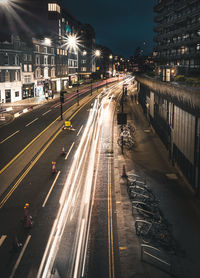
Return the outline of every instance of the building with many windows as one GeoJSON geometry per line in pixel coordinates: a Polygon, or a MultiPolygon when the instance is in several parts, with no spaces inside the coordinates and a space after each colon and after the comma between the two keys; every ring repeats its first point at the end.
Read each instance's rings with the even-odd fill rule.
{"type": "Polygon", "coordinates": [[[167,81],[166,78],[170,79],[170,75],[177,74],[177,73],[200,72],[200,0],[158,0],[158,2],[154,8],[154,12],[157,14],[154,19],[156,24],[154,30],[156,33],[154,40],[156,43],[155,53],[154,51],[156,65],[165,68],[169,73],[163,72],[159,74],[163,74],[163,79],[167,81]]]}
{"type": "Polygon", "coordinates": [[[22,99],[22,62],[23,48],[20,41],[18,37],[16,37],[12,36],[10,41],[5,41],[1,43],[0,44],[0,102],[3,103],[20,100],[22,99]]]}

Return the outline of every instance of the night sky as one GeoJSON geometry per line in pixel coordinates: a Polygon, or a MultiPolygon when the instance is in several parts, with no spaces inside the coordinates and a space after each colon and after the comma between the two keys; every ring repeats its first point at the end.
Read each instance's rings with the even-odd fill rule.
{"type": "Polygon", "coordinates": [[[127,57],[133,55],[136,47],[139,46],[143,49],[145,54],[152,52],[153,46],[153,25],[154,27],[153,18],[154,16],[153,11],[153,7],[157,0],[80,0],[74,1],[62,0],[64,5],[74,17],[83,23],[91,24],[95,30],[96,34],[96,42],[110,48],[115,54],[127,57]],[[143,44],[145,40],[146,45],[143,44]]]}

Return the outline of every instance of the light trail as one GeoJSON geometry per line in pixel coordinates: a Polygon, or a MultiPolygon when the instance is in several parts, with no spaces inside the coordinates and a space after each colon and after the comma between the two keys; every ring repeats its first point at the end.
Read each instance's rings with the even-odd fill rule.
{"type": "MultiPolygon", "coordinates": [[[[81,277],[81,274],[84,272],[86,252],[88,241],[91,214],[91,210],[93,203],[94,191],[93,191],[96,186],[96,173],[94,174],[96,168],[98,169],[99,156],[97,150],[103,123],[104,120],[108,121],[108,113],[112,100],[112,90],[119,88],[125,82],[123,81],[117,85],[113,85],[106,91],[107,95],[102,98],[100,97],[96,98],[90,111],[87,123],[85,127],[79,144],[74,156],[71,166],[67,175],[59,202],[60,206],[50,234],[44,254],[38,271],[37,278],[50,278],[52,269],[57,265],[56,260],[62,239],[64,230],[70,227],[70,223],[75,213],[76,213],[76,219],[74,220],[76,225],[73,231],[73,242],[71,242],[71,247],[73,250],[67,251],[71,253],[70,265],[70,269],[66,270],[70,273],[67,277],[74,278],[81,277]]],[[[112,249],[111,253],[113,257],[113,240],[112,229],[110,238],[112,249]]],[[[112,205],[110,203],[110,209],[112,209],[112,205]]],[[[113,269],[114,267],[114,258],[113,260],[113,269]]]]}

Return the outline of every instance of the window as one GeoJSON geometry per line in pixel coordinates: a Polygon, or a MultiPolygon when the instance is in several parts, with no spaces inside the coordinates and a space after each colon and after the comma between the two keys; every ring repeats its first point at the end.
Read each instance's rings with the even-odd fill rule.
{"type": "Polygon", "coordinates": [[[7,53],[4,55],[4,63],[5,65],[9,65],[9,57],[7,53]]]}
{"type": "Polygon", "coordinates": [[[41,76],[41,72],[40,68],[37,68],[35,72],[35,76],[36,78],[40,78],[41,76]]]}
{"type": "Polygon", "coordinates": [[[32,61],[32,55],[28,55],[28,61],[32,61]]]}
{"type": "Polygon", "coordinates": [[[53,55],[51,58],[51,65],[55,65],[55,57],[53,55]]]}
{"type": "Polygon", "coordinates": [[[67,50],[65,50],[65,54],[67,57],[67,50]]]}
{"type": "Polygon", "coordinates": [[[60,6],[58,4],[52,3],[48,3],[48,11],[54,11],[60,13],[60,6]]]}
{"type": "Polygon", "coordinates": [[[74,61],[74,67],[77,67],[77,61],[74,61]]]}
{"type": "Polygon", "coordinates": [[[44,78],[46,78],[47,80],[48,76],[48,68],[46,68],[48,67],[44,68],[44,78]]]}
{"type": "Polygon", "coordinates": [[[20,77],[19,79],[20,75],[19,77],[19,71],[15,71],[15,81],[20,81],[20,77]]]}
{"type": "Polygon", "coordinates": [[[31,76],[29,75],[25,75],[24,78],[24,83],[31,83],[31,76]]]}
{"type": "Polygon", "coordinates": [[[10,75],[9,71],[6,71],[5,74],[5,82],[10,82],[10,75]]]}
{"type": "Polygon", "coordinates": [[[39,45],[35,45],[36,51],[39,52],[40,52],[40,49],[39,45]]]}
{"type": "Polygon", "coordinates": [[[55,77],[55,68],[52,68],[51,71],[51,77],[55,77]]]}
{"type": "Polygon", "coordinates": [[[47,53],[47,47],[44,47],[44,53],[47,53]]]}
{"type": "Polygon", "coordinates": [[[27,61],[27,54],[24,54],[23,56],[23,60],[26,61],[27,61]]]}
{"type": "Polygon", "coordinates": [[[17,55],[15,55],[15,65],[19,65],[19,56],[17,55]]]}
{"type": "Polygon", "coordinates": [[[29,72],[32,72],[32,66],[33,65],[29,64],[29,72]]]}
{"type": "Polygon", "coordinates": [[[36,55],[36,65],[40,65],[40,56],[38,55],[36,55]]]}
{"type": "Polygon", "coordinates": [[[24,72],[27,72],[27,64],[24,64],[24,72]]]}
{"type": "Polygon", "coordinates": [[[44,65],[48,65],[48,56],[44,56],[44,65]]]}
{"type": "Polygon", "coordinates": [[[86,71],[88,69],[85,67],[81,67],[81,71],[86,71]]]}
{"type": "Polygon", "coordinates": [[[54,48],[51,48],[51,54],[54,54],[54,48]]]}
{"type": "Polygon", "coordinates": [[[86,60],[82,60],[82,64],[85,64],[86,62],[86,60]]]}
{"type": "Polygon", "coordinates": [[[15,97],[19,97],[19,91],[16,91],[15,93],[15,97]]]}
{"type": "Polygon", "coordinates": [[[59,49],[57,49],[57,55],[59,55],[59,49]]]}

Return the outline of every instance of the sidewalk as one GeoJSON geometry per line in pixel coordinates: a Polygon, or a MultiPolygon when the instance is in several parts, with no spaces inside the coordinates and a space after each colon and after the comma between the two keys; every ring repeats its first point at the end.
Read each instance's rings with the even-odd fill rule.
{"type": "MultiPolygon", "coordinates": [[[[47,102],[51,102],[54,101],[60,97],[60,93],[56,92],[53,99],[50,96],[48,100],[46,100],[45,95],[38,97],[29,98],[18,101],[11,103],[4,103],[0,104],[0,126],[4,125],[8,123],[14,119],[14,115],[18,116],[17,117],[22,115],[22,114],[32,110],[33,109],[39,106],[46,104],[47,102]]],[[[80,90],[85,88],[89,86],[87,84],[77,87],[68,89],[66,93],[71,93],[76,91],[78,89],[80,90]]]]}
{"type": "MultiPolygon", "coordinates": [[[[129,101],[124,105],[126,114],[128,112],[128,122],[133,123],[136,128],[136,145],[132,151],[125,150],[123,156],[120,149],[116,143],[119,135],[119,129],[115,119],[114,138],[114,144],[115,150],[114,165],[115,187],[116,210],[118,230],[121,272],[123,278],[137,277],[144,278],[167,278],[173,276],[159,269],[158,266],[166,270],[162,264],[158,264],[155,260],[150,260],[154,264],[151,265],[141,261],[141,243],[143,243],[140,238],[136,236],[135,229],[135,222],[136,218],[140,217],[136,214],[132,215],[132,208],[130,200],[127,193],[126,181],[121,178],[123,165],[126,167],[126,173],[134,173],[147,181],[147,185],[151,186],[154,193],[160,201],[159,205],[165,217],[173,226],[173,235],[180,245],[181,249],[185,251],[185,256],[168,256],[171,265],[176,277],[187,278],[196,278],[200,277],[199,255],[200,237],[200,201],[193,196],[192,192],[179,175],[176,169],[172,167],[168,159],[168,154],[164,146],[159,138],[151,129],[147,121],[139,104],[129,101]]],[[[145,255],[145,260],[149,262],[149,257],[145,255]]],[[[160,253],[161,258],[165,254],[160,253]]]]}

